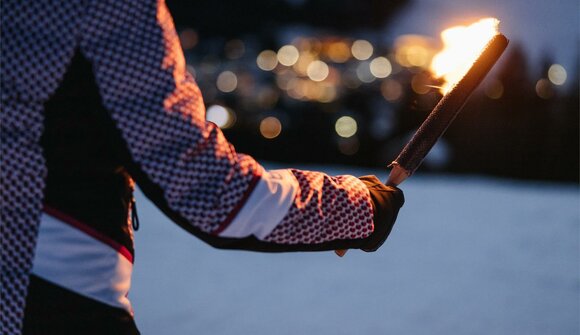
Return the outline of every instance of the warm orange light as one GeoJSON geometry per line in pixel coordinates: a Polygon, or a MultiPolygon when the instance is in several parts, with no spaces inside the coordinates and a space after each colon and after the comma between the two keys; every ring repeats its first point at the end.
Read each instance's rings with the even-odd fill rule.
{"type": "Polygon", "coordinates": [[[260,132],[264,138],[269,139],[273,139],[279,136],[282,130],[282,125],[279,119],[273,116],[270,116],[265,118],[261,121],[259,126],[260,132]]]}
{"type": "Polygon", "coordinates": [[[432,40],[424,36],[418,35],[402,35],[397,38],[395,42],[395,54],[394,56],[397,62],[404,67],[410,68],[415,67],[428,68],[431,61],[436,51],[432,40]]]}
{"type": "Polygon", "coordinates": [[[446,29],[441,33],[441,37],[444,44],[443,50],[434,56],[430,68],[436,78],[443,79],[444,82],[440,90],[444,94],[450,90],[468,71],[482,51],[486,45],[495,35],[499,34],[498,28],[499,20],[492,18],[484,18],[468,26],[457,26],[446,29]]]}

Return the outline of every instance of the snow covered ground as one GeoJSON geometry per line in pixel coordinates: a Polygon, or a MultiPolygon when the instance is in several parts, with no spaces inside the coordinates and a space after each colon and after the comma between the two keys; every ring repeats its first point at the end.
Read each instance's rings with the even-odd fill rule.
{"type": "MultiPolygon", "coordinates": [[[[342,259],[329,252],[315,253],[264,254],[252,252],[216,250],[184,232],[164,217],[140,193],[138,201],[142,228],[136,233],[136,266],[131,294],[137,322],[143,334],[253,334],[410,334],[578,334],[580,309],[579,194],[577,185],[524,182],[478,177],[425,176],[417,175],[402,185],[407,200],[389,240],[381,250],[373,254],[351,251],[342,259]]],[[[345,173],[359,175],[374,173],[385,179],[386,172],[351,168],[307,167],[305,169],[321,169],[333,174],[345,173]]]]}

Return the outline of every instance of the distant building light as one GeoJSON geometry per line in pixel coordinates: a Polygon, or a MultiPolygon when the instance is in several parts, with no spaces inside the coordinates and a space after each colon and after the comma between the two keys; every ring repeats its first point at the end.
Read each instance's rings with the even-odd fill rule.
{"type": "Polygon", "coordinates": [[[315,60],[308,65],[306,72],[309,78],[314,81],[322,81],[328,77],[329,73],[329,69],[328,65],[324,62],[319,60],[315,60]]]}
{"type": "Polygon", "coordinates": [[[372,56],[374,49],[372,45],[369,41],[363,40],[356,40],[353,44],[351,48],[352,55],[357,59],[360,60],[366,60],[370,58],[372,56]]]}
{"type": "Polygon", "coordinates": [[[220,73],[218,77],[217,78],[216,85],[219,90],[223,92],[228,93],[233,91],[237,88],[238,80],[236,74],[230,71],[225,71],[221,73],[220,73]]]}
{"type": "Polygon", "coordinates": [[[282,128],[281,122],[277,117],[270,116],[263,119],[260,123],[259,129],[262,136],[267,139],[273,139],[279,136],[281,132],[282,128]]]}
{"type": "Polygon", "coordinates": [[[257,66],[261,69],[265,71],[270,71],[274,69],[275,69],[278,64],[277,56],[276,52],[275,52],[271,50],[264,50],[258,55],[256,60],[257,66]]]}
{"type": "Polygon", "coordinates": [[[566,81],[567,77],[567,73],[565,69],[562,65],[558,64],[554,64],[552,65],[551,65],[548,71],[548,78],[553,84],[558,85],[563,85],[566,81]]]}
{"type": "Polygon", "coordinates": [[[335,126],[335,130],[338,135],[342,137],[347,138],[354,136],[357,132],[358,129],[356,120],[349,116],[342,116],[336,121],[335,126]]]}
{"type": "Polygon", "coordinates": [[[219,127],[223,129],[231,128],[235,123],[236,119],[235,115],[233,111],[223,106],[217,105],[211,105],[206,112],[206,119],[214,123],[219,127]]]}
{"type": "Polygon", "coordinates": [[[287,66],[291,66],[297,62],[299,57],[299,52],[298,50],[295,46],[291,45],[286,45],[282,47],[281,47],[278,52],[277,54],[278,62],[283,65],[287,66]]]}
{"type": "Polygon", "coordinates": [[[383,57],[378,57],[374,59],[373,59],[370,64],[370,71],[375,77],[380,78],[384,78],[388,77],[391,73],[392,71],[392,67],[390,62],[387,58],[383,57]]]}

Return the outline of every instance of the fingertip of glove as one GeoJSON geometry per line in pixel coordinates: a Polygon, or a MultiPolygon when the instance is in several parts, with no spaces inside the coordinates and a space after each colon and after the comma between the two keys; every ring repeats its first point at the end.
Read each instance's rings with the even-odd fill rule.
{"type": "Polygon", "coordinates": [[[404,205],[405,201],[405,199],[403,191],[398,188],[394,187],[393,197],[395,201],[399,204],[399,207],[401,207],[404,205]]]}

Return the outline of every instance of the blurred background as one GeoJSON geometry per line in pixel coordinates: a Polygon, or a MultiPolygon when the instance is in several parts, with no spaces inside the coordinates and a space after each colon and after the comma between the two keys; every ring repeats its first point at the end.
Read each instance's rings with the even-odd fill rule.
{"type": "Polygon", "coordinates": [[[257,0],[249,2],[200,0],[196,1],[169,1],[190,70],[201,88],[207,108],[208,118],[218,124],[238,150],[261,159],[295,164],[300,162],[383,167],[393,159],[441,97],[429,68],[432,58],[442,47],[439,33],[450,26],[470,23],[486,16],[496,17],[501,21],[500,30],[512,41],[505,54],[422,166],[423,171],[485,174],[521,178],[578,182],[579,175],[579,130],[578,3],[574,0],[542,2],[509,1],[505,3],[475,1],[391,0],[257,0]]]}
{"type": "Polygon", "coordinates": [[[283,0],[221,1],[198,0],[194,1],[168,1],[191,72],[202,89],[208,118],[220,126],[239,152],[251,154],[269,169],[292,167],[336,174],[375,175],[386,181],[388,165],[442,96],[428,67],[432,58],[442,47],[439,35],[443,29],[491,16],[501,20],[500,29],[511,41],[505,53],[416,174],[402,185],[407,201],[386,244],[373,254],[352,250],[342,259],[330,252],[273,254],[216,250],[182,231],[154,207],[141,193],[137,193],[142,228],[135,234],[137,255],[131,296],[137,322],[143,334],[206,334],[217,335],[250,334],[408,334],[580,334],[579,68],[579,4],[577,0],[532,1],[528,0],[283,0]]]}

